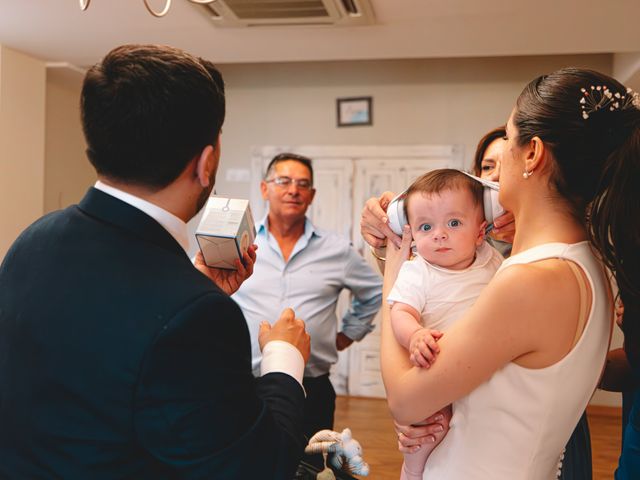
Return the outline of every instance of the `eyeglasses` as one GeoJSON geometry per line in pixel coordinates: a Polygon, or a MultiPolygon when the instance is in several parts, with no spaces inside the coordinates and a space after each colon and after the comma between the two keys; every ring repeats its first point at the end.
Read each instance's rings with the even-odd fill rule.
{"type": "Polygon", "coordinates": [[[289,177],[285,176],[278,176],[271,179],[264,181],[267,183],[273,183],[279,187],[285,188],[289,187],[293,183],[298,188],[302,190],[308,190],[312,188],[312,182],[308,179],[293,179],[289,177]]]}

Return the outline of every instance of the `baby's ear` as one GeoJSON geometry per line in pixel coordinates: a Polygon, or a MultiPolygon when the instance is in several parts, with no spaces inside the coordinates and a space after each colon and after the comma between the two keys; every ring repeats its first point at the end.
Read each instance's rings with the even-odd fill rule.
{"type": "Polygon", "coordinates": [[[485,238],[485,234],[487,226],[488,226],[488,222],[486,220],[481,223],[479,230],[478,235],[476,242],[476,245],[479,246],[481,245],[485,238]]]}

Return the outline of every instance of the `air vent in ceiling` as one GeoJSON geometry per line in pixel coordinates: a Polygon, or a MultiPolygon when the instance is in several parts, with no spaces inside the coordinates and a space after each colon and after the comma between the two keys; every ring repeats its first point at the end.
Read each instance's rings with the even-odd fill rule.
{"type": "Polygon", "coordinates": [[[373,10],[369,0],[216,0],[211,3],[202,5],[198,4],[194,5],[205,13],[215,25],[223,27],[272,26],[303,25],[325,25],[348,26],[374,24],[373,10]]]}

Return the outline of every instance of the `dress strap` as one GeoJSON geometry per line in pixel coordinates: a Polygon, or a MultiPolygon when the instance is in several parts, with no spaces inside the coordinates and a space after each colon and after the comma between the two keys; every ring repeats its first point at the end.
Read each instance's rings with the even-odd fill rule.
{"type": "Polygon", "coordinates": [[[567,263],[577,280],[579,291],[579,308],[578,321],[575,336],[572,344],[572,348],[576,345],[582,334],[588,319],[591,302],[591,296],[592,294],[586,282],[585,275],[581,269],[576,263],[567,259],[567,263]]]}

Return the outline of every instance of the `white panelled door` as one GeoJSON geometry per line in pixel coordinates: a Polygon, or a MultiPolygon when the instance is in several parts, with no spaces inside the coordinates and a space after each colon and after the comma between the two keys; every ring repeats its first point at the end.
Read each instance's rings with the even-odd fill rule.
{"type": "MultiPolygon", "coordinates": [[[[438,168],[463,168],[462,149],[455,146],[303,146],[299,147],[275,146],[255,148],[252,158],[252,178],[251,205],[255,218],[261,218],[267,207],[260,196],[259,183],[271,158],[280,152],[289,151],[313,158],[315,197],[309,215],[314,224],[322,228],[338,232],[351,239],[354,246],[376,270],[377,265],[359,232],[359,221],[362,208],[367,199],[380,196],[383,191],[401,192],[416,178],[427,171],[438,168]]],[[[362,396],[385,397],[380,371],[379,349],[380,345],[379,314],[375,318],[376,329],[361,342],[355,343],[345,352],[341,352],[338,363],[332,371],[331,379],[338,393],[362,396]]],[[[338,303],[338,319],[348,306],[349,293],[344,291],[338,303]]]]}

